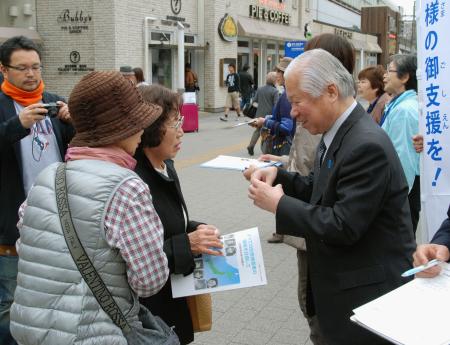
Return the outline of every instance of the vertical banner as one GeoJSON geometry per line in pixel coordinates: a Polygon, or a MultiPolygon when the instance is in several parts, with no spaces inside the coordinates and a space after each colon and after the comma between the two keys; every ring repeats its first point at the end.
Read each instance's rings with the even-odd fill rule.
{"type": "Polygon", "coordinates": [[[447,216],[446,214],[450,201],[450,121],[450,46],[448,37],[450,26],[450,15],[448,6],[449,0],[419,0],[416,16],[418,37],[417,42],[418,59],[419,105],[420,110],[419,121],[420,133],[424,134],[424,149],[422,155],[421,188],[422,203],[424,212],[429,241],[447,216]]]}

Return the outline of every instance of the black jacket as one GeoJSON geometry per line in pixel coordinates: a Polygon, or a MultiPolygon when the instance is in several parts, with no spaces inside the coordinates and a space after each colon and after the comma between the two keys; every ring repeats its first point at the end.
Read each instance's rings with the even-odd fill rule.
{"type": "MultiPolygon", "coordinates": [[[[182,193],[178,177],[171,159],[166,162],[169,179],[155,170],[143,152],[139,150],[136,155],[137,162],[136,173],[148,184],[154,205],[164,227],[164,251],[168,259],[170,273],[182,274],[187,275],[193,272],[194,266],[194,258],[190,249],[190,245],[187,233],[195,230],[201,223],[193,221],[189,221],[187,208],[182,193]],[[186,228],[182,208],[184,209],[188,220],[186,228]]],[[[193,328],[185,298],[172,298],[170,278],[163,288],[157,294],[140,300],[154,314],[159,316],[170,326],[175,326],[175,330],[182,344],[187,344],[193,341],[193,328]]]]}
{"type": "MultiPolygon", "coordinates": [[[[25,129],[21,124],[16,112],[13,101],[10,97],[0,91],[0,211],[0,244],[5,245],[14,245],[19,235],[16,225],[18,221],[18,210],[21,204],[25,199],[25,195],[23,186],[21,153],[20,148],[20,140],[25,137],[30,133],[30,129],[25,129]]],[[[55,135],[62,159],[64,159],[68,144],[75,133],[72,126],[63,122],[56,118],[51,118],[55,135]]],[[[44,92],[43,97],[43,103],[55,102],[63,99],[56,95],[44,92]]]]}
{"type": "Polygon", "coordinates": [[[401,273],[412,267],[412,256],[415,246],[408,201],[408,185],[397,154],[387,135],[358,104],[339,129],[325,155],[321,169],[316,165],[312,174],[307,177],[280,171],[274,184],[281,183],[286,194],[281,198],[276,211],[276,228],[279,233],[305,237],[307,246],[309,291],[307,295],[308,314],[312,314],[314,308],[327,343],[335,345],[362,345],[381,344],[385,342],[349,320],[353,309],[374,299],[404,284],[408,279],[402,278],[401,273]]]}
{"type": "Polygon", "coordinates": [[[242,96],[246,98],[250,97],[253,91],[253,88],[254,82],[253,78],[248,72],[242,71],[240,72],[239,73],[240,89],[242,96]]]}
{"type": "Polygon", "coordinates": [[[444,220],[444,221],[434,236],[431,242],[431,243],[444,245],[448,247],[450,251],[450,204],[447,213],[448,218],[444,220]]]}

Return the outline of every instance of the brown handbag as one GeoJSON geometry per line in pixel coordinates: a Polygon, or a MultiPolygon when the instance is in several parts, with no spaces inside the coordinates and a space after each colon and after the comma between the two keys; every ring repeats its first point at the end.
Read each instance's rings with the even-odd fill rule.
{"type": "Polygon", "coordinates": [[[190,313],[191,318],[194,332],[202,332],[211,330],[212,324],[212,300],[210,294],[200,294],[200,295],[187,296],[187,302],[190,313]]]}

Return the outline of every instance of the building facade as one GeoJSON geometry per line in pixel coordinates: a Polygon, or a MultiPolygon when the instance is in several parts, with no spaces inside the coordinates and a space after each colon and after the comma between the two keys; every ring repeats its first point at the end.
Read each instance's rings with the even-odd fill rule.
{"type": "Polygon", "coordinates": [[[389,57],[399,52],[399,43],[400,21],[401,17],[399,12],[392,9],[386,6],[378,6],[376,7],[366,7],[362,9],[362,31],[365,33],[375,35],[378,37],[378,41],[382,51],[378,58],[378,63],[385,66],[389,63],[389,57]]]}
{"type": "Polygon", "coordinates": [[[313,35],[325,32],[341,33],[354,44],[357,58],[357,71],[374,61],[372,54],[379,54],[379,48],[372,44],[373,38],[351,31],[346,32],[342,27],[316,22],[312,28],[313,12],[308,8],[310,0],[219,0],[79,0],[75,2],[68,0],[6,0],[1,3],[7,14],[0,15],[0,30],[6,27],[26,30],[37,35],[36,40],[42,43],[43,57],[43,76],[48,90],[68,97],[71,89],[82,76],[92,70],[117,70],[123,65],[142,68],[148,82],[161,84],[175,90],[183,83],[185,62],[190,62],[199,79],[198,104],[207,111],[219,111],[223,109],[227,90],[223,82],[227,72],[227,64],[236,63],[239,71],[245,64],[249,65],[257,85],[264,85],[266,72],[272,71],[284,53],[285,41],[305,40],[306,26],[309,22],[313,35]]]}

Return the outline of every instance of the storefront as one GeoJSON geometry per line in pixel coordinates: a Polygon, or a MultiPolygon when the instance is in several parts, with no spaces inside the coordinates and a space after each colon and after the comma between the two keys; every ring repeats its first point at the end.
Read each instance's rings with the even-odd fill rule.
{"type": "Polygon", "coordinates": [[[302,38],[302,34],[298,27],[292,27],[259,21],[255,21],[255,19],[241,16],[237,16],[239,34],[237,42],[238,46],[237,65],[240,70],[245,63],[252,67],[253,76],[259,87],[265,84],[265,75],[269,72],[274,70],[277,63],[284,55],[284,49],[285,41],[292,40],[297,40],[302,38]]]}
{"type": "MultiPolygon", "coordinates": [[[[116,0],[106,1],[82,0],[75,2],[67,0],[36,0],[31,11],[31,20],[28,12],[21,13],[22,4],[17,5],[19,11],[16,23],[23,15],[24,23],[33,21],[37,30],[35,39],[42,44],[43,77],[46,83],[47,90],[68,97],[73,87],[82,76],[93,70],[117,70],[123,65],[142,68],[147,81],[163,85],[174,90],[179,89],[184,73],[184,64],[189,62],[198,76],[200,89],[198,96],[198,104],[206,110],[219,111],[223,109],[227,92],[222,80],[224,60],[229,59],[237,64],[239,71],[245,63],[251,66],[251,71],[260,86],[264,83],[266,73],[273,69],[284,54],[284,41],[302,39],[301,9],[298,0],[245,0],[241,1],[221,0],[182,0],[152,1],[116,0]],[[235,24],[235,38],[227,41],[220,36],[218,28],[220,22],[227,14],[235,24]]],[[[8,26],[9,18],[5,18],[4,26],[8,26]]]]}
{"type": "MultiPolygon", "coordinates": [[[[240,1],[222,0],[169,0],[165,1],[147,0],[115,0],[107,1],[82,0],[75,2],[68,0],[36,0],[36,24],[43,48],[43,74],[48,90],[68,97],[76,81],[91,70],[117,70],[123,65],[142,68],[147,81],[176,90],[183,84],[185,63],[189,62],[198,76],[200,89],[198,100],[200,107],[209,111],[221,111],[224,107],[227,90],[223,82],[227,72],[226,64],[235,63],[239,71],[247,63],[258,86],[264,85],[266,74],[274,69],[280,58],[284,56],[285,41],[304,40],[305,23],[312,23],[302,0],[244,0],[240,1]]],[[[349,39],[355,47],[356,57],[356,73],[366,66],[375,64],[377,56],[381,51],[375,37],[314,21],[311,30],[314,35],[327,32],[343,35],[349,39]]]]}
{"type": "Polygon", "coordinates": [[[316,35],[324,33],[332,33],[344,37],[350,41],[354,48],[355,54],[355,62],[354,77],[357,78],[358,73],[363,69],[369,66],[377,65],[377,57],[382,51],[377,42],[377,36],[362,33],[335,26],[330,25],[320,22],[314,21],[313,26],[313,34],[316,35]]]}

